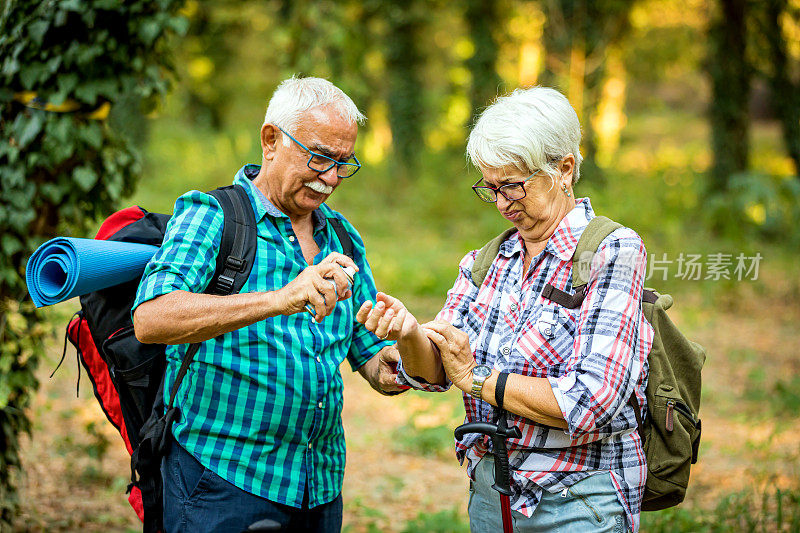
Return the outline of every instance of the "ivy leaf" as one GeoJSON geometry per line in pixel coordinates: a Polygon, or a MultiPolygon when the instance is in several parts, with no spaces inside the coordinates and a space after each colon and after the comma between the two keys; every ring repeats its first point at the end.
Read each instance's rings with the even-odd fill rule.
{"type": "Polygon", "coordinates": [[[89,144],[92,148],[96,149],[100,148],[103,140],[102,137],[102,131],[100,127],[97,123],[93,122],[88,124],[83,128],[80,129],[80,137],[89,144]]]}
{"type": "Polygon", "coordinates": [[[21,148],[26,147],[40,132],[45,121],[44,111],[33,110],[25,121],[25,115],[20,115],[21,120],[18,118],[15,122],[16,141],[21,148]]]}
{"type": "Polygon", "coordinates": [[[28,27],[28,30],[32,40],[38,45],[41,46],[43,42],[44,36],[49,28],[49,23],[44,20],[40,20],[30,24],[28,27]]]}
{"type": "Polygon", "coordinates": [[[16,73],[20,70],[20,65],[19,61],[15,58],[8,58],[5,62],[1,71],[3,75],[10,76],[16,73]]]}
{"type": "Polygon", "coordinates": [[[9,256],[13,254],[18,252],[23,249],[22,243],[15,236],[8,234],[4,234],[1,241],[2,245],[2,251],[5,256],[9,256]]]}
{"type": "Polygon", "coordinates": [[[94,186],[98,179],[97,175],[91,167],[87,166],[82,166],[76,168],[73,172],[73,178],[83,191],[87,192],[94,186]]]}
{"type": "Polygon", "coordinates": [[[75,89],[75,97],[93,106],[96,103],[98,90],[97,84],[93,82],[88,82],[81,85],[75,89]]]}
{"type": "Polygon", "coordinates": [[[139,36],[144,42],[148,46],[152,44],[158,36],[161,31],[161,26],[158,21],[150,19],[152,20],[146,20],[141,23],[138,34],[139,36]]]}
{"type": "Polygon", "coordinates": [[[37,62],[29,65],[20,71],[20,79],[24,88],[31,91],[34,87],[34,84],[42,79],[42,77],[46,75],[47,69],[47,65],[37,62]]]}
{"type": "Polygon", "coordinates": [[[74,73],[60,75],[58,79],[58,83],[59,93],[64,93],[62,94],[68,95],[75,90],[79,80],[78,75],[74,73]]]}

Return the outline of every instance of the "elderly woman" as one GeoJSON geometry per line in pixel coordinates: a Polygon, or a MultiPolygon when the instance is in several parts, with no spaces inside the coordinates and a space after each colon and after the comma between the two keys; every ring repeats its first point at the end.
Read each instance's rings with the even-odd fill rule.
{"type": "MultiPolygon", "coordinates": [[[[633,407],[627,403],[632,394],[644,410],[647,369],[646,358],[652,343],[652,329],[642,315],[641,298],[644,280],[645,250],[639,235],[627,228],[618,228],[601,242],[589,272],[585,298],[579,308],[567,309],[543,296],[545,284],[572,293],[572,259],[579,237],[595,215],[588,198],[574,199],[573,188],[580,177],[580,125],[575,112],[562,94],[550,88],[517,89],[510,96],[498,98],[480,117],[469,137],[467,152],[483,177],[472,187],[482,201],[493,203],[516,230],[502,244],[479,288],[472,282],[476,250],[462,258],[457,279],[435,321],[421,326],[399,300],[383,293],[360,309],[357,318],[380,337],[396,340],[401,357],[399,378],[418,389],[443,391],[452,384],[462,390],[467,422],[497,422],[500,413],[521,430],[522,438],[508,440],[515,531],[638,531],[640,504],[647,473],[633,407]],[[494,408],[501,402],[504,411],[494,408]]],[[[470,483],[469,515],[472,531],[502,532],[499,495],[491,489],[494,469],[491,442],[480,434],[468,434],[455,445],[460,462],[467,458],[470,483]]]]}

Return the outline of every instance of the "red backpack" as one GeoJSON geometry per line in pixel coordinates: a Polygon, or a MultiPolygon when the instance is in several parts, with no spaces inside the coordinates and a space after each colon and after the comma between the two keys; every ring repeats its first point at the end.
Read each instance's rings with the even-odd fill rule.
{"type": "MultiPolygon", "coordinates": [[[[67,337],[77,350],[78,357],[91,380],[95,396],[107,418],[119,432],[132,459],[128,500],[142,522],[147,533],[162,530],[162,491],[159,464],[171,433],[171,424],[164,422],[163,377],[166,364],[165,345],[139,343],[134,334],[131,313],[140,278],[81,296],[81,308],[67,325],[67,337]],[[161,419],[160,434],[147,433],[161,419]]],[[[222,206],[225,218],[215,273],[206,292],[223,295],[238,292],[246,281],[252,267],[256,246],[255,217],[247,194],[241,186],[232,185],[209,192],[222,206]]],[[[141,243],[160,246],[170,215],[151,213],[135,205],[114,213],[104,221],[95,239],[141,243]]],[[[200,344],[196,344],[187,352],[184,364],[187,368],[200,344]]],[[[177,391],[185,370],[178,377],[172,391],[177,391]]],[[[179,415],[174,408],[171,420],[179,415]]]]}

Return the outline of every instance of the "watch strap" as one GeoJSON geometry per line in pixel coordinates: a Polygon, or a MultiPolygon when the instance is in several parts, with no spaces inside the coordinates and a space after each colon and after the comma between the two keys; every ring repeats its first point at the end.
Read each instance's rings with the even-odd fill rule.
{"type": "Polygon", "coordinates": [[[472,378],[472,384],[470,392],[471,396],[476,399],[481,400],[482,398],[482,390],[485,382],[491,374],[484,376],[477,376],[473,371],[472,378]]]}

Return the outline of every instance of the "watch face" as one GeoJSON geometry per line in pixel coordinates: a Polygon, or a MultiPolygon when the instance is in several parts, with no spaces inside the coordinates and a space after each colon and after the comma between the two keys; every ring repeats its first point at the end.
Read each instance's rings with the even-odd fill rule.
{"type": "Polygon", "coordinates": [[[474,367],[472,372],[474,376],[479,377],[487,377],[491,375],[491,367],[484,365],[479,365],[474,367]]]}

